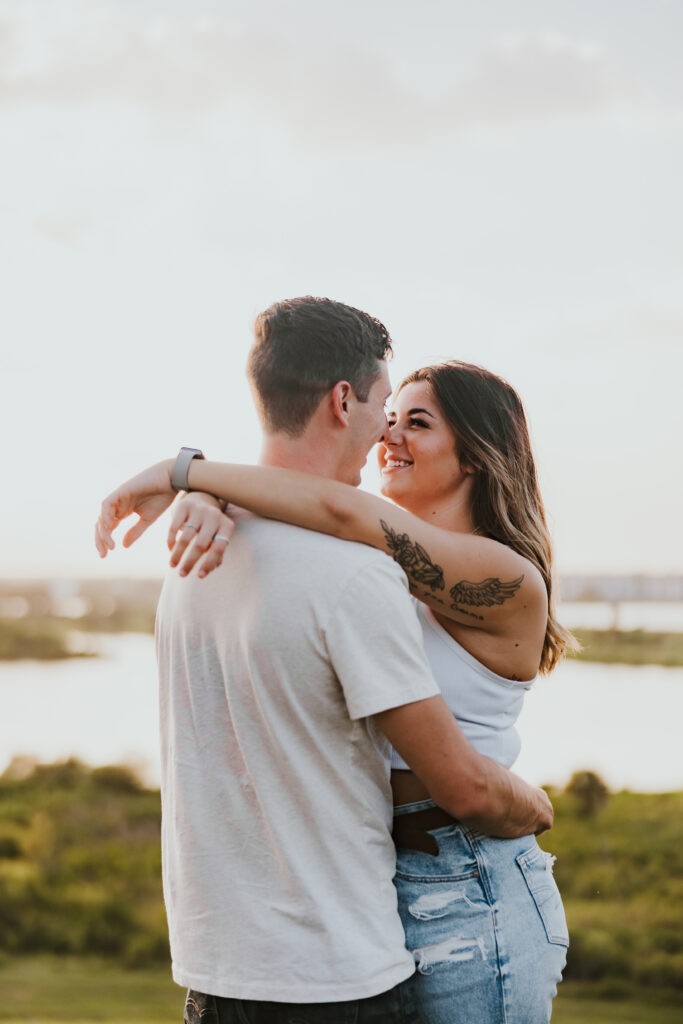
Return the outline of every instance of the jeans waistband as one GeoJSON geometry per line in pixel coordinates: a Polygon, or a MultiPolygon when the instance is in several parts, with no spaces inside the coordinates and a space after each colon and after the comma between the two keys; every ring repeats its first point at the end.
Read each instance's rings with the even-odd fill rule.
{"type": "Polygon", "coordinates": [[[410,814],[423,810],[437,806],[433,800],[429,799],[422,800],[394,806],[394,817],[410,814]]]}

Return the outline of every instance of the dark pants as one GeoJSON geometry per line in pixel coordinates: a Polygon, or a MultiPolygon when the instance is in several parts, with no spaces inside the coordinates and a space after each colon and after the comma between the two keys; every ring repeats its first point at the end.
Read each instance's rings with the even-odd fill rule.
{"type": "Polygon", "coordinates": [[[409,980],[384,993],[366,999],[332,1003],[311,1003],[297,1004],[234,999],[208,995],[191,990],[187,994],[184,1020],[185,1024],[417,1024],[418,1018],[409,980]]]}

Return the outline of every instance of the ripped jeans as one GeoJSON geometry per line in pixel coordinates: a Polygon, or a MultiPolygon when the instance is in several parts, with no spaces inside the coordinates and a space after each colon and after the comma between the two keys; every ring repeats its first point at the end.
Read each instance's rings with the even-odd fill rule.
{"type": "MultiPolygon", "coordinates": [[[[517,839],[492,839],[457,823],[429,831],[438,844],[438,855],[399,847],[395,883],[407,947],[412,951],[418,968],[412,980],[423,1024],[547,1024],[551,1016],[551,1006],[566,960],[568,933],[562,902],[552,872],[553,858],[539,848],[533,835],[517,839]]],[[[395,807],[395,814],[406,814],[435,805],[428,800],[395,807]]]]}

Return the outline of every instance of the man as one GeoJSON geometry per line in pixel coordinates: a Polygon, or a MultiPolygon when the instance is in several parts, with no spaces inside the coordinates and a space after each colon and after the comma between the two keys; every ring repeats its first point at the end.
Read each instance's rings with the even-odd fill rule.
{"type": "MultiPolygon", "coordinates": [[[[373,549],[238,512],[236,532],[224,564],[206,579],[168,577],[160,600],[157,629],[162,731],[163,872],[175,981],[188,987],[187,1019],[254,1022],[410,1021],[414,1012],[404,982],[413,972],[396,909],[387,739],[408,762],[443,809],[496,835],[526,834],[549,826],[553,816],[546,797],[472,750],[443,702],[427,667],[403,572],[390,558],[373,549]]],[[[304,470],[356,485],[368,451],[385,430],[384,404],[390,393],[386,359],[392,345],[384,326],[366,314],[339,303],[307,297],[276,304],[258,317],[248,370],[264,431],[262,464],[304,470]]],[[[173,499],[171,460],[124,484],[104,502],[98,529],[98,548],[105,555],[116,523],[135,510],[142,516],[125,540],[130,544],[173,499]]],[[[180,486],[202,490],[202,463],[183,455],[180,486]]]]}

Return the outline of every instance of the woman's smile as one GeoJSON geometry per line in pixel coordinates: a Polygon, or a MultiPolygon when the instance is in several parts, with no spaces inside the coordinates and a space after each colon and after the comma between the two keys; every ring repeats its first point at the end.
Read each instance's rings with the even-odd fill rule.
{"type": "Polygon", "coordinates": [[[396,459],[386,452],[384,459],[384,464],[380,467],[381,473],[387,473],[406,468],[412,466],[412,462],[407,460],[396,459]]]}

